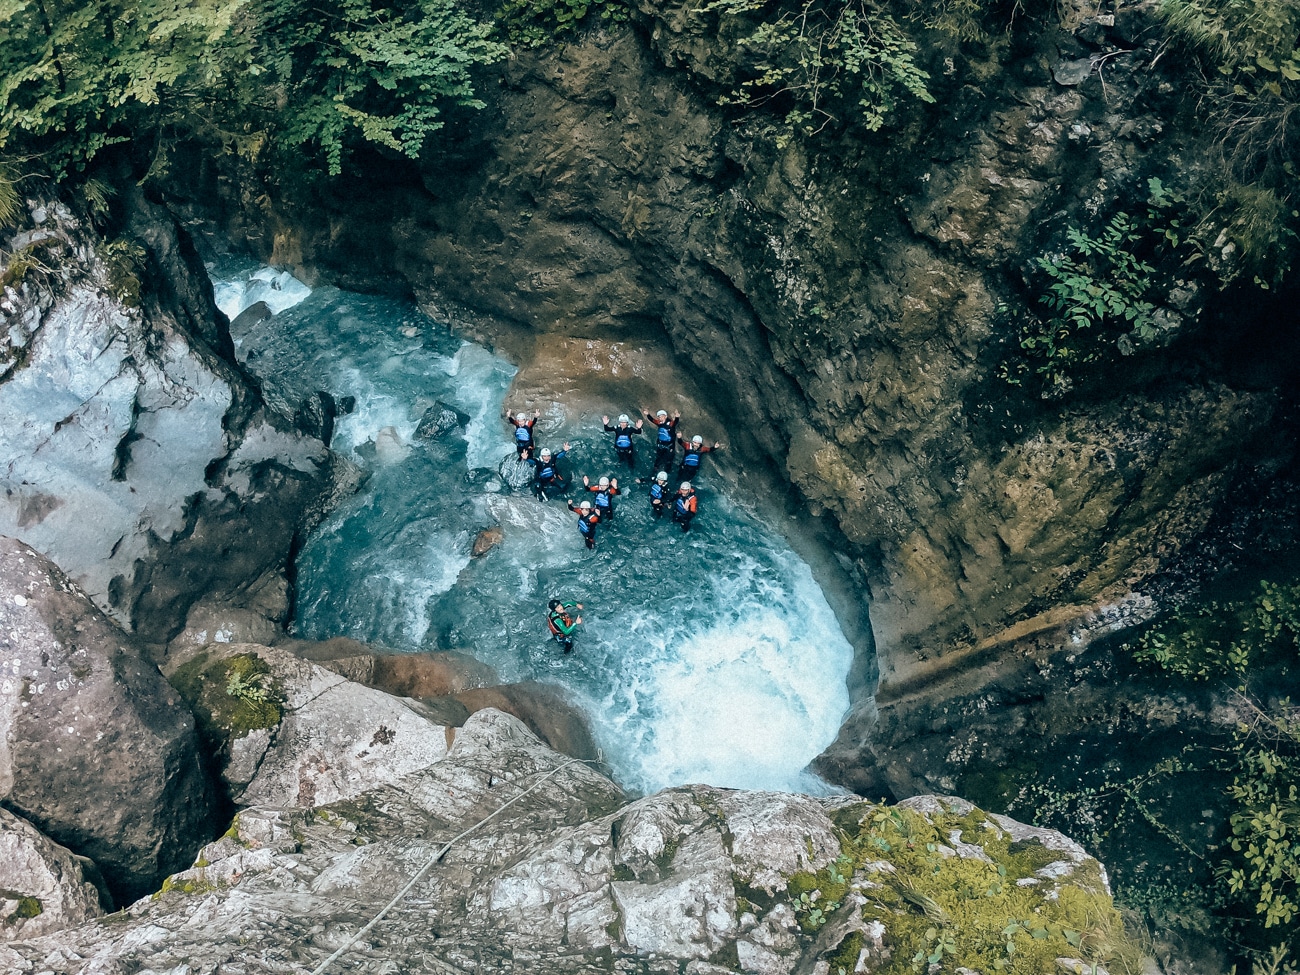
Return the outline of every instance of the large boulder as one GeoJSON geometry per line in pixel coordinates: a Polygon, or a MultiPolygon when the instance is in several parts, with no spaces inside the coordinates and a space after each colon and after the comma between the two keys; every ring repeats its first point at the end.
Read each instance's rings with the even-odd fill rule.
{"type": "Polygon", "coordinates": [[[20,538],[57,562],[107,612],[151,643],[163,644],[184,627],[186,608],[202,594],[235,594],[268,571],[283,571],[295,533],[303,522],[319,514],[335,487],[333,460],[323,444],[264,406],[256,389],[235,365],[229,338],[198,260],[165,213],[136,198],[131,226],[139,249],[102,249],[96,236],[63,205],[32,208],[32,229],[22,230],[6,250],[39,233],[40,251],[56,269],[47,280],[31,273],[0,296],[0,416],[0,533],[20,538]]]}
{"type": "Polygon", "coordinates": [[[280,648],[234,643],[210,645],[170,674],[173,685],[193,707],[233,799],[239,804],[313,807],[352,797],[443,759],[454,734],[416,701],[393,696],[359,684],[280,648]]]}
{"type": "Polygon", "coordinates": [[[0,807],[0,940],[35,937],[61,928],[75,926],[103,914],[98,889],[85,875],[94,868],[91,862],[52,842],[24,820],[0,807]]]}
{"type": "Polygon", "coordinates": [[[93,924],[0,949],[0,968],[24,975],[120,975],[184,971],[264,973],[313,970],[337,950],[336,969],[370,975],[398,972],[609,972],[782,975],[905,970],[919,951],[934,953],[942,931],[944,969],[991,971],[1000,959],[1026,960],[1025,971],[1055,972],[1057,957],[1103,966],[1128,950],[1099,864],[1062,835],[986,814],[959,800],[934,796],[897,807],[827,798],[685,786],[630,802],[613,783],[582,763],[550,751],[516,719],[490,709],[472,715],[443,759],[344,801],[306,810],[260,806],[243,809],[226,835],[203,849],[192,867],[169,878],[160,896],[133,904],[113,925],[93,924]],[[1106,930],[1105,945],[1076,932],[1106,930]]]}
{"type": "Polygon", "coordinates": [[[101,865],[116,895],[134,896],[154,888],[160,878],[186,864],[194,850],[212,835],[215,825],[213,792],[202,765],[193,717],[156,667],[142,659],[138,646],[50,561],[25,544],[0,535],[0,801],[55,840],[101,865]]]}

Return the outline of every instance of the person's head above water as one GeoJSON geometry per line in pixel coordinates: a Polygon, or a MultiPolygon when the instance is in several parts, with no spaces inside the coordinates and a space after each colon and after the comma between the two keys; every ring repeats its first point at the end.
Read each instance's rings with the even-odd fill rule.
{"type": "Polygon", "coordinates": [[[679,492],[690,492],[692,489],[692,484],[688,481],[683,481],[679,487],[679,492]]]}
{"type": "Polygon", "coordinates": [[[525,422],[527,420],[527,416],[525,412],[520,412],[516,414],[516,419],[521,422],[525,422]]]}
{"type": "Polygon", "coordinates": [[[627,424],[631,421],[627,414],[621,414],[618,418],[618,422],[621,424],[627,424]]]}
{"type": "Polygon", "coordinates": [[[607,477],[601,477],[599,481],[599,486],[603,488],[608,487],[610,483],[610,479],[607,477]]]}
{"type": "Polygon", "coordinates": [[[545,460],[550,458],[552,454],[549,448],[541,448],[540,455],[541,459],[545,460]]]}
{"type": "Polygon", "coordinates": [[[560,600],[556,599],[551,599],[548,604],[548,608],[552,610],[559,608],[561,604],[560,600]]]}
{"type": "Polygon", "coordinates": [[[700,445],[703,443],[703,439],[701,435],[695,435],[692,439],[692,443],[695,445],[700,445]]]}
{"type": "Polygon", "coordinates": [[[666,483],[668,479],[668,475],[667,472],[661,471],[656,475],[656,480],[660,483],[666,483]]]}
{"type": "Polygon", "coordinates": [[[661,409],[656,412],[656,417],[661,418],[666,418],[668,415],[667,411],[661,409]]]}
{"type": "Polygon", "coordinates": [[[590,501],[585,500],[581,502],[579,507],[584,511],[590,510],[592,506],[590,501]]]}

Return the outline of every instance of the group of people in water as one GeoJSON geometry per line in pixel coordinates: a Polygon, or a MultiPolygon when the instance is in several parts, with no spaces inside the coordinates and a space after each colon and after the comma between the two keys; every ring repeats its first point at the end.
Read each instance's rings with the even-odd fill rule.
{"type": "MultiPolygon", "coordinates": [[[[643,411],[645,418],[653,424],[656,449],[653,477],[637,478],[636,483],[649,485],[648,494],[653,517],[659,520],[666,511],[683,532],[689,531],[693,520],[698,513],[698,498],[692,481],[698,477],[704,454],[725,447],[720,441],[707,445],[699,434],[687,440],[677,434],[681,413],[670,414],[661,409],[655,412],[643,411]],[[669,475],[679,445],[683,452],[676,474],[679,485],[675,493],[669,491],[669,475]]],[[[567,442],[558,450],[537,446],[533,430],[541,413],[534,411],[531,415],[522,412],[506,416],[514,428],[514,438],[518,459],[533,466],[532,492],[542,502],[569,489],[569,483],[560,470],[559,461],[566,457],[572,445],[567,442]]],[[[595,496],[576,503],[570,500],[566,504],[578,517],[578,527],[587,549],[595,549],[598,524],[613,522],[615,515],[614,497],[623,493],[615,476],[601,476],[595,484],[584,474],[582,481],[585,490],[595,496]]],[[[613,446],[617,462],[635,471],[635,437],[646,434],[645,420],[639,419],[633,423],[627,414],[621,414],[613,424],[608,416],[601,417],[604,430],[613,434],[613,446]]]]}
{"type": "MultiPolygon", "coordinates": [[[[603,430],[612,434],[616,462],[635,472],[635,438],[647,434],[646,420],[652,425],[655,447],[654,476],[636,478],[635,483],[649,485],[647,492],[653,518],[659,520],[666,512],[685,534],[699,511],[699,501],[693,482],[698,478],[704,454],[726,447],[717,441],[707,445],[700,434],[688,440],[678,434],[681,415],[661,409],[653,412],[643,409],[644,419],[633,420],[625,413],[612,423],[609,416],[602,416],[603,430]],[[680,446],[682,453],[676,473],[677,492],[669,491],[670,476],[680,446]]],[[[567,442],[558,450],[537,446],[533,431],[541,412],[505,414],[513,427],[517,458],[533,467],[531,486],[534,495],[543,502],[566,491],[569,486],[558,465],[572,447],[567,442]]],[[[595,496],[576,503],[569,499],[566,506],[578,516],[578,531],[588,549],[595,550],[598,525],[612,523],[615,517],[614,498],[623,493],[615,476],[601,476],[594,484],[586,474],[581,479],[585,491],[595,496]]],[[[583,620],[573,612],[582,609],[582,604],[551,599],[548,606],[547,626],[566,654],[572,650],[574,629],[583,620]]]]}

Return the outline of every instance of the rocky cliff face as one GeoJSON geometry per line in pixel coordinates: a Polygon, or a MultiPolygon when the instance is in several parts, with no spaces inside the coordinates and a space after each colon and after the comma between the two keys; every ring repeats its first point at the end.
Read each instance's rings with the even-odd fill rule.
{"type": "Polygon", "coordinates": [[[469,719],[444,757],[412,772],[391,767],[387,780],[347,799],[305,810],[261,804],[242,809],[226,836],[204,848],[192,868],[171,876],[160,893],[108,918],[0,947],[0,964],[13,973],[219,972],[234,968],[250,973],[295,970],[381,972],[689,972],[695,975],[903,971],[942,915],[949,958],[966,963],[988,952],[1040,972],[1044,963],[1074,972],[1122,944],[1100,865],[1062,835],[984,814],[963,801],[928,797],[891,809],[854,801],[688,787],[629,802],[615,785],[584,764],[549,751],[515,719],[487,709],[469,719]],[[969,882],[981,885],[987,917],[969,907],[969,882]],[[1097,925],[1110,925],[1107,949],[1088,943],[1097,925]],[[374,926],[361,929],[400,893],[374,926]]]}
{"type": "MultiPolygon", "coordinates": [[[[1102,22],[1069,4],[1010,39],[972,51],[928,35],[938,108],[906,117],[893,129],[780,148],[770,119],[726,116],[714,100],[743,73],[745,53],[725,23],[689,4],[641,4],[630,28],[589,34],[539,55],[521,54],[505,68],[482,120],[417,173],[375,167],[340,193],[261,210],[253,186],[231,204],[233,225],[261,238],[267,258],[345,280],[381,273],[552,332],[589,337],[663,337],[709,384],[745,455],[774,463],[815,512],[831,518],[871,605],[884,696],[896,695],[954,665],[966,669],[1038,635],[1068,643],[1142,611],[1131,596],[1202,530],[1275,421],[1277,397],[1265,384],[1240,384],[1213,368],[1139,364],[1102,389],[1061,404],[1018,398],[993,374],[1006,339],[1000,306],[1030,302],[1022,269],[1073,220],[1130,206],[1151,174],[1196,164],[1187,138],[1171,127],[1170,81],[1154,68],[1161,35],[1150,2],[1126,2],[1102,22]]],[[[1172,334],[1201,316],[1203,299],[1186,282],[1157,298],[1172,334]]],[[[1287,457],[1290,435],[1257,456],[1287,457]]]]}
{"type": "Polygon", "coordinates": [[[287,611],[286,563],[296,529],[322,509],[334,488],[332,461],[326,447],[262,405],[258,392],[238,370],[198,257],[166,213],[134,190],[126,202],[125,236],[108,245],[65,206],[32,201],[26,224],[8,241],[0,322],[0,533],[20,538],[56,561],[109,613],[149,643],[163,644],[183,627],[189,604],[208,593],[250,603],[279,623],[287,611]]]}

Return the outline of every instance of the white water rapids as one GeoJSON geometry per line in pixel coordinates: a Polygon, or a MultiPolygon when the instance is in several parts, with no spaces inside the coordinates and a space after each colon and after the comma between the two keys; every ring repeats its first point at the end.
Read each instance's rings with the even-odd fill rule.
{"type": "MultiPolygon", "coordinates": [[[[500,411],[515,368],[481,347],[460,341],[408,303],[322,288],[311,291],[283,272],[231,264],[213,269],[218,303],[230,318],[260,299],[276,314],[233,334],[239,357],[264,385],[269,400],[289,409],[317,390],[357,400],[354,411],[338,419],[332,447],[372,472],[362,491],[335,511],[306,542],[298,561],[297,633],[313,640],[343,635],[399,650],[461,649],[494,666],[504,681],[535,679],[562,685],[589,716],[598,746],[623,785],[646,791],[693,781],[732,787],[825,791],[804,766],[834,739],[849,702],[845,682],[853,653],[808,566],[743,504],[726,496],[706,470],[700,484],[700,513],[690,534],[651,519],[642,487],[629,484],[612,526],[601,526],[597,552],[583,548],[574,517],[558,499],[546,504],[508,487],[495,471],[515,451],[500,411]],[[548,638],[543,610],[549,597],[580,600],[585,606],[575,652],[565,657],[548,638]],[[434,441],[414,437],[421,417],[438,400],[469,416],[468,423],[434,441]],[[471,559],[470,547],[481,528],[500,525],[505,541],[482,558],[471,559]]],[[[611,439],[595,416],[568,416],[558,404],[537,425],[542,445],[574,444],[562,467],[571,476],[615,474],[611,439]]],[[[642,438],[637,475],[650,475],[651,443],[642,438]]]]}

